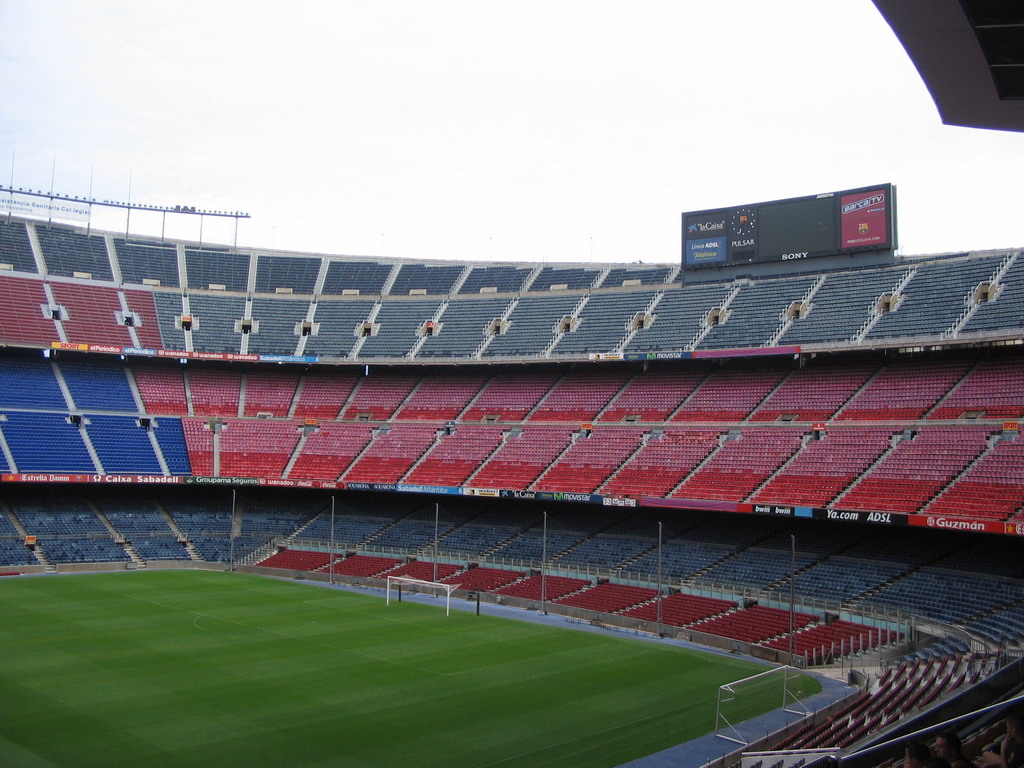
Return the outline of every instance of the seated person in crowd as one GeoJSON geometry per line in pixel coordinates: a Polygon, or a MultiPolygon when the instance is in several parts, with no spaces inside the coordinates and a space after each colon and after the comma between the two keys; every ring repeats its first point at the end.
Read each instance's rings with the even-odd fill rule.
{"type": "Polygon", "coordinates": [[[998,744],[983,752],[981,756],[975,761],[976,765],[985,768],[1024,768],[1024,715],[1015,712],[1006,718],[1007,733],[998,744]]]}
{"type": "Polygon", "coordinates": [[[925,768],[925,762],[933,756],[925,743],[920,741],[909,741],[905,746],[903,768],[925,768]]]}
{"type": "Polygon", "coordinates": [[[962,753],[962,743],[960,737],[954,732],[950,731],[939,734],[936,738],[933,748],[935,756],[943,759],[948,762],[951,768],[971,768],[971,763],[962,753]]]}

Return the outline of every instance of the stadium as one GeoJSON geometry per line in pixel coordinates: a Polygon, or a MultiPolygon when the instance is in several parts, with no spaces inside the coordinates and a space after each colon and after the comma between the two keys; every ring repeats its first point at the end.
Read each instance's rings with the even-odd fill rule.
{"type": "MultiPolygon", "coordinates": [[[[224,245],[93,228],[60,220],[80,199],[7,187],[0,235],[0,574],[0,599],[14,629],[0,629],[12,671],[0,685],[0,750],[11,765],[188,765],[196,762],[390,765],[410,755],[424,765],[825,765],[874,766],[903,755],[902,742],[953,730],[978,749],[1019,702],[1024,634],[1024,438],[1024,252],[1020,249],[898,255],[896,189],[880,185],[767,202],[683,213],[681,259],[673,263],[526,263],[371,258],[224,245]],[[783,709],[737,684],[783,668],[783,709]],[[710,670],[690,710],[678,703],[685,667],[710,670]],[[320,717],[331,710],[358,725],[339,732],[320,717]],[[342,648],[359,648],[360,664],[340,660],[342,648]],[[118,720],[101,717],[111,700],[120,703],[118,720]],[[72,736],[47,738],[59,718],[72,736]],[[735,697],[751,710],[721,711],[735,697]],[[190,652],[211,654],[194,671],[190,652]],[[691,714],[696,732],[675,730],[691,714]]],[[[1003,57],[1008,43],[988,35],[995,11],[983,3],[949,3],[927,23],[908,4],[877,1],[950,124],[1023,131],[1024,117],[1003,57]],[[958,76],[934,66],[936,32],[970,37],[958,76]]]]}

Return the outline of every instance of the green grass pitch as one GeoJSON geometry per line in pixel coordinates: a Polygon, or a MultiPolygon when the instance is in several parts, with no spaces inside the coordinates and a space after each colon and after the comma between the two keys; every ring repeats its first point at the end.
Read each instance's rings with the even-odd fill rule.
{"type": "MultiPolygon", "coordinates": [[[[383,597],[247,575],[199,571],[145,572],[0,579],[0,764],[8,768],[122,768],[318,766],[614,766],[712,731],[718,685],[765,670],[749,662],[660,644],[455,611],[445,618],[442,599],[436,606],[407,602],[386,606],[383,597]]],[[[779,706],[776,697],[751,703],[750,715],[779,706]]],[[[818,690],[817,680],[801,678],[809,693],[818,690]]]]}

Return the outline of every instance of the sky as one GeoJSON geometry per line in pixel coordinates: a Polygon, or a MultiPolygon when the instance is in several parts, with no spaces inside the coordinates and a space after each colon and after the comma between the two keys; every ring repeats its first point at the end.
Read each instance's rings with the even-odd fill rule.
{"type": "Polygon", "coordinates": [[[522,0],[516,3],[452,0],[300,0],[272,4],[218,0],[0,0],[4,21],[0,31],[0,184],[94,198],[248,212],[242,221],[160,215],[94,209],[91,227],[255,247],[355,256],[552,263],[581,261],[671,263],[680,261],[682,212],[808,195],[890,182],[897,188],[900,253],[910,255],[1024,246],[1019,200],[1024,134],[944,126],[912,63],[870,0],[664,0],[522,0]]]}

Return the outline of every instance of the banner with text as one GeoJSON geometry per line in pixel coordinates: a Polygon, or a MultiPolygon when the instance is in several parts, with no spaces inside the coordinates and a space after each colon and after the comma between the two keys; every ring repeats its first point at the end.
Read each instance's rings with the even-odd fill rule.
{"type": "Polygon", "coordinates": [[[85,201],[72,201],[7,191],[0,191],[0,213],[8,213],[12,215],[80,223],[88,223],[90,216],[90,207],[85,201]]]}

